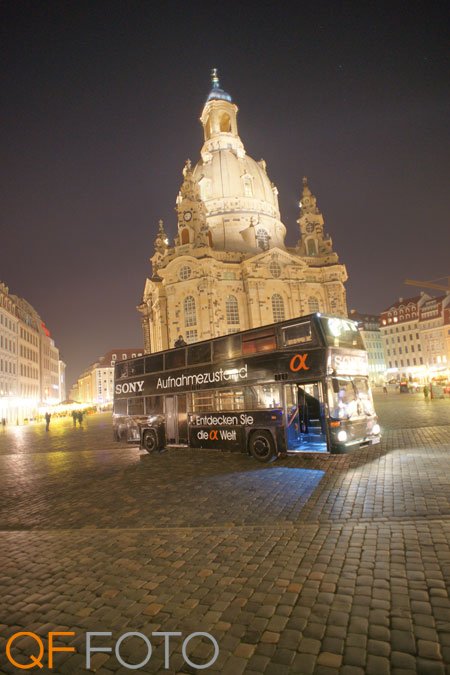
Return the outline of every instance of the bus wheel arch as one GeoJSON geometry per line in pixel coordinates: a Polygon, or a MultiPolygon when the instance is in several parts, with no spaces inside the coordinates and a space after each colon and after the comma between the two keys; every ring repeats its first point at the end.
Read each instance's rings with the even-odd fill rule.
{"type": "Polygon", "coordinates": [[[159,450],[158,440],[156,431],[153,429],[148,429],[144,431],[142,441],[142,445],[145,450],[150,453],[159,450]]]}
{"type": "Polygon", "coordinates": [[[277,456],[275,441],[271,432],[265,429],[255,430],[250,433],[248,437],[248,450],[250,455],[260,462],[267,463],[274,461],[277,456]]]}

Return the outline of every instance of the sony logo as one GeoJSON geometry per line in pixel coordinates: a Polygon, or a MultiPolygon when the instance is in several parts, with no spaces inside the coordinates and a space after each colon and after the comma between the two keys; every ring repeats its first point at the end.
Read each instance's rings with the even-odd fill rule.
{"type": "Polygon", "coordinates": [[[137,382],[132,382],[120,384],[115,384],[115,392],[117,395],[121,394],[130,393],[138,393],[143,391],[144,381],[139,381],[137,382]]]}

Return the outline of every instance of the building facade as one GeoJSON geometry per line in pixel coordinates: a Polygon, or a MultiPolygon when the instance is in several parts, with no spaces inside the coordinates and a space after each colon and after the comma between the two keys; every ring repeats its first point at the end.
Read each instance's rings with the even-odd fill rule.
{"type": "Polygon", "coordinates": [[[183,181],[176,201],[177,233],[171,246],[162,221],[154,243],[155,249],[151,258],[152,276],[146,280],[142,301],[138,308],[141,314],[145,352],[153,352],[172,347],[179,334],[190,343],[318,311],[347,316],[345,284],[347,277],[345,266],[340,264],[331,239],[324,229],[324,220],[307,180],[303,179],[299,218],[299,239],[296,247],[285,246],[286,229],[280,217],[277,189],[269,178],[264,160],[256,161],[247,154],[238,132],[237,117],[238,108],[219,84],[217,74],[213,71],[212,88],[200,117],[204,138],[200,159],[194,168],[188,159],[183,170],[183,181]]]}
{"type": "Polygon", "coordinates": [[[427,380],[427,368],[421,336],[420,313],[421,308],[431,297],[424,293],[407,299],[401,298],[381,313],[380,329],[382,333],[388,379],[411,379],[423,382],[427,380]]]}
{"type": "Polygon", "coordinates": [[[143,355],[143,347],[133,348],[121,348],[110,350],[87,368],[80,376],[71,390],[71,398],[76,401],[85,404],[104,405],[108,405],[113,402],[114,388],[114,368],[115,362],[143,355]]]}
{"type": "Polygon", "coordinates": [[[349,317],[358,322],[358,328],[363,338],[367,350],[369,370],[369,379],[372,386],[382,386],[385,382],[385,375],[387,367],[385,359],[383,339],[380,327],[380,318],[378,315],[366,314],[351,310],[349,317]]]}
{"type": "Polygon", "coordinates": [[[439,378],[446,380],[450,379],[450,292],[445,295],[438,297],[428,299],[421,305],[419,313],[419,325],[424,357],[424,362],[427,368],[430,379],[439,378]]]}
{"type": "Polygon", "coordinates": [[[0,418],[10,423],[22,423],[36,415],[39,405],[48,405],[60,402],[65,396],[65,389],[61,384],[60,372],[65,369],[65,363],[60,359],[59,351],[43,321],[35,309],[24,299],[10,293],[8,288],[4,283],[0,283],[0,418]]]}

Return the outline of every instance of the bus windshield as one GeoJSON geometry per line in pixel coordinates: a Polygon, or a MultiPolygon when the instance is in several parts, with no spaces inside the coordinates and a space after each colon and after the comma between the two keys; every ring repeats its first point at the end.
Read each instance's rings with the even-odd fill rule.
{"type": "Polygon", "coordinates": [[[371,391],[366,377],[346,377],[342,376],[338,378],[334,377],[330,379],[328,388],[329,396],[330,416],[335,419],[348,419],[365,416],[373,416],[375,413],[373,404],[371,391]]]}
{"type": "Polygon", "coordinates": [[[331,347],[352,348],[364,350],[365,348],[361,335],[357,327],[356,322],[347,319],[336,317],[320,317],[319,320],[324,332],[327,345],[331,347]]]}

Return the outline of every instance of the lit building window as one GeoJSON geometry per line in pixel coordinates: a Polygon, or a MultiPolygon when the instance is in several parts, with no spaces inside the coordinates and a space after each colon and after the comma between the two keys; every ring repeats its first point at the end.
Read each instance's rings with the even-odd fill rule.
{"type": "Polygon", "coordinates": [[[196,309],[195,300],[193,296],[187,296],[184,301],[184,313],[185,325],[186,327],[193,326],[197,325],[196,314],[196,309]]]}
{"type": "Polygon", "coordinates": [[[285,318],[285,310],[283,298],[278,294],[274,294],[272,297],[272,303],[273,321],[276,322],[283,321],[285,318]]]}
{"type": "Polygon", "coordinates": [[[191,329],[186,331],[186,341],[189,343],[196,342],[198,338],[197,335],[197,329],[191,329]]]}
{"type": "Polygon", "coordinates": [[[239,315],[238,302],[235,296],[229,296],[226,301],[226,314],[227,324],[239,324],[239,315]]]}

